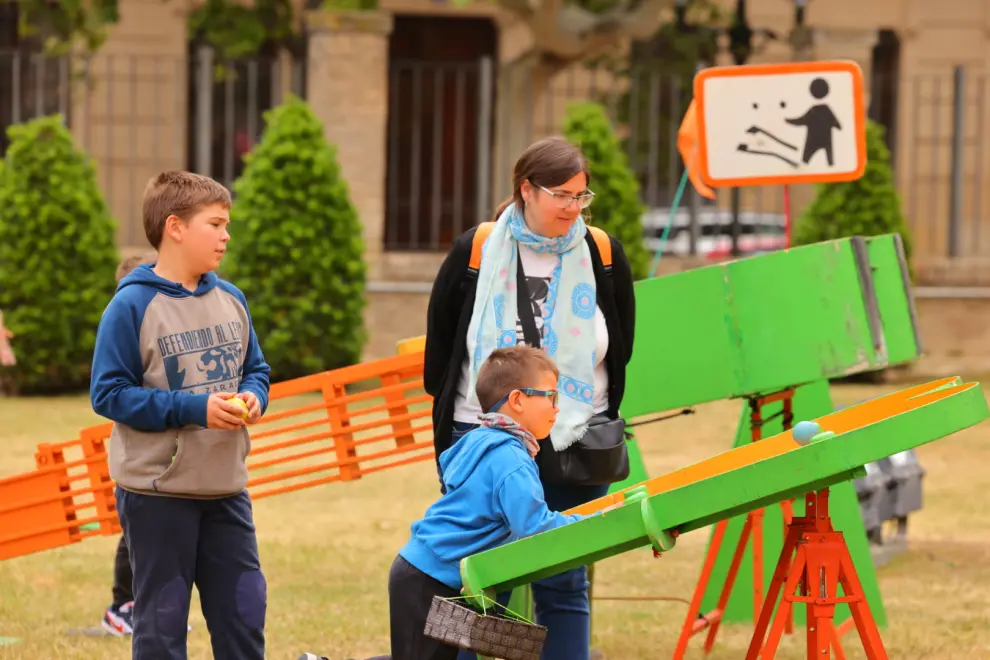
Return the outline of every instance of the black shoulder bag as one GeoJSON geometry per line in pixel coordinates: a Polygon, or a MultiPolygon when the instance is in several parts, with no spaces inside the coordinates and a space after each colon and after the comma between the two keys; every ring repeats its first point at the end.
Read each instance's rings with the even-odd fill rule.
{"type": "MultiPolygon", "coordinates": [[[[603,414],[595,414],[588,422],[589,426],[583,437],[562,451],[557,451],[549,438],[539,440],[540,450],[535,459],[543,480],[549,483],[576,485],[604,485],[622,481],[628,477],[630,469],[625,430],[625,422],[622,418],[612,419],[603,414]]],[[[531,302],[521,261],[517,252],[517,311],[526,343],[537,348],[541,348],[541,336],[537,330],[531,302]]]]}

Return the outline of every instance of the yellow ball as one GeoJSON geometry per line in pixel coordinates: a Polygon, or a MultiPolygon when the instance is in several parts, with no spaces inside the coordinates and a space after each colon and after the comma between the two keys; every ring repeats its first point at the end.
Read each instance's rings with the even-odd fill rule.
{"type": "Polygon", "coordinates": [[[247,403],[243,399],[236,397],[227,400],[231,403],[243,409],[243,413],[239,416],[246,420],[249,414],[249,409],[247,403]]]}

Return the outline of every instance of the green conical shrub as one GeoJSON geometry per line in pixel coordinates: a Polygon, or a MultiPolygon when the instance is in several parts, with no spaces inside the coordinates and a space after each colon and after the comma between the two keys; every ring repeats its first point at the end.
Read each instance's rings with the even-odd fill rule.
{"type": "Polygon", "coordinates": [[[253,323],[264,353],[272,369],[272,381],[285,380],[359,362],[365,339],[363,317],[366,270],[363,255],[362,224],[352,203],[333,148],[324,138],[323,126],[305,102],[292,96],[284,105],[265,113],[266,129],[260,143],[247,155],[244,173],[234,184],[235,201],[232,210],[231,239],[222,274],[245,292],[250,307],[253,323]]]}
{"type": "Polygon", "coordinates": [[[115,245],[115,225],[99,189],[94,167],[84,153],[77,149],[60,116],[48,116],[8,128],[10,143],[0,175],[0,309],[4,310],[5,323],[16,336],[13,344],[18,364],[3,371],[5,384],[23,394],[46,394],[84,391],[88,389],[96,331],[103,312],[115,289],[115,271],[118,257],[115,245]]]}
{"type": "Polygon", "coordinates": [[[899,232],[903,240],[906,257],[910,259],[912,243],[908,227],[902,214],[900,198],[895,186],[890,161],[890,153],[885,143],[883,126],[868,119],[866,131],[867,164],[863,176],[855,181],[821,184],[817,188],[816,197],[803,213],[796,225],[793,244],[800,245],[853,236],[872,236],[899,232]]]}
{"type": "Polygon", "coordinates": [[[568,105],[564,126],[564,136],[583,151],[588,160],[591,173],[591,188],[595,193],[594,203],[585,213],[590,216],[590,223],[602,228],[621,242],[630,262],[634,279],[647,277],[649,266],[649,257],[644,244],[643,216],[646,208],[641,201],[639,187],[602,105],[591,102],[579,102],[568,105]]]}

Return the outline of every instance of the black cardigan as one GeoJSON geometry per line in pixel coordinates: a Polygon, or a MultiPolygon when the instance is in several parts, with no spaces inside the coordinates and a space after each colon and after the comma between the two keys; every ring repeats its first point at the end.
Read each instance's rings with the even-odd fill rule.
{"type": "MultiPolygon", "coordinates": [[[[433,408],[434,444],[437,458],[449,447],[453,428],[454,403],[467,351],[466,338],[475,300],[476,277],[467,275],[475,227],[457,238],[436,276],[428,307],[424,373],[424,388],[434,399],[433,408]]],[[[585,237],[591,253],[596,284],[598,305],[602,310],[609,336],[609,346],[605,359],[609,383],[609,407],[606,415],[615,419],[624,393],[626,367],[631,357],[634,337],[635,305],[631,268],[620,242],[610,236],[612,251],[612,266],[610,274],[606,272],[597,246],[589,232],[585,237]]]]}

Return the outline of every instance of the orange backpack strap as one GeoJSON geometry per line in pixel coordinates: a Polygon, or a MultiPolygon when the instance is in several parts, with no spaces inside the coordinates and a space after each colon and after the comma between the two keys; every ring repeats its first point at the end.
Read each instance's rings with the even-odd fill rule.
{"type": "MultiPolygon", "coordinates": [[[[476,276],[480,268],[483,246],[494,226],[495,222],[489,221],[479,224],[473,238],[468,270],[472,276],[476,276]]],[[[598,227],[587,226],[600,254],[604,268],[607,272],[611,271],[612,261],[612,254],[610,238],[606,232],[598,227]]]]}
{"type": "Polygon", "coordinates": [[[606,271],[610,271],[612,264],[612,249],[609,234],[600,228],[592,226],[587,226],[598,248],[602,261],[604,267],[606,271]]]}
{"type": "Polygon", "coordinates": [[[479,224],[473,238],[468,270],[473,275],[477,275],[480,268],[482,255],[482,249],[484,244],[494,227],[494,221],[488,221],[479,224]]]}

